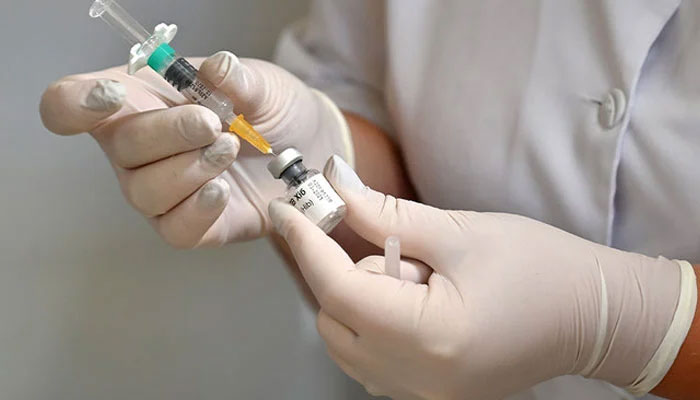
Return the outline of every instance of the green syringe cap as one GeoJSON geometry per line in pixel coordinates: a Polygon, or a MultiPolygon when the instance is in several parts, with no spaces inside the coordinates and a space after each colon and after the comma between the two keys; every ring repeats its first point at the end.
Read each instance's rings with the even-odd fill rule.
{"type": "Polygon", "coordinates": [[[159,72],[167,67],[172,61],[175,57],[175,50],[166,43],[162,43],[152,54],[148,60],[148,64],[154,71],[159,72]]]}

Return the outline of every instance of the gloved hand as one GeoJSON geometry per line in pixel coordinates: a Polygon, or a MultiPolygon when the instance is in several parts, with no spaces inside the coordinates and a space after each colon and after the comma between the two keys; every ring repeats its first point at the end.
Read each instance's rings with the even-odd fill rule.
{"type": "Polygon", "coordinates": [[[498,399],[559,375],[576,374],[602,379],[638,394],[649,390],[658,383],[672,363],[693,319],[696,291],[694,274],[689,264],[619,251],[599,245],[530,219],[514,215],[441,210],[413,202],[398,200],[368,189],[345,163],[334,157],[324,172],[348,205],[347,223],[359,234],[380,247],[388,235],[399,235],[404,255],[427,264],[433,271],[426,282],[412,282],[377,273],[378,257],[362,260],[356,266],[339,246],[293,208],[277,199],[268,207],[273,223],[289,244],[305,278],[321,306],[317,324],[331,356],[345,372],[363,384],[370,393],[398,398],[449,399],[498,399]]]}
{"type": "MultiPolygon", "coordinates": [[[[127,75],[123,66],[99,72],[66,77],[52,84],[43,95],[40,109],[44,125],[53,132],[66,135],[89,131],[104,150],[116,173],[124,194],[133,207],[149,219],[165,240],[176,247],[215,245],[259,237],[269,230],[266,207],[270,199],[282,193],[284,186],[272,178],[266,168],[270,156],[263,156],[231,134],[223,133],[221,123],[215,114],[204,107],[186,104],[185,98],[153,71],[143,69],[134,76],[127,75]]],[[[205,78],[232,98],[236,112],[242,113],[270,143],[277,152],[293,145],[304,153],[307,166],[319,165],[335,152],[352,159],[352,149],[346,122],[335,105],[324,95],[310,88],[283,69],[264,61],[249,59],[238,60],[232,53],[220,52],[203,62],[199,59],[191,60],[205,78]]]]}

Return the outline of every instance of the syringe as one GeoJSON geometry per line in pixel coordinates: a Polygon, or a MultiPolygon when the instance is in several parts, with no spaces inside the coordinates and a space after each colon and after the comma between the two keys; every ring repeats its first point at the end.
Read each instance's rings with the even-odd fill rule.
{"type": "Polygon", "coordinates": [[[95,0],[90,9],[89,13],[92,18],[100,18],[123,36],[132,46],[130,53],[128,70],[129,74],[133,74],[147,65],[160,75],[174,87],[190,101],[208,108],[216,113],[229,131],[235,133],[248,142],[264,154],[274,154],[269,143],[244,119],[243,115],[236,115],[233,111],[233,103],[231,99],[204,79],[199,76],[198,70],[183,57],[177,54],[169,44],[177,32],[177,25],[158,24],[152,35],[119,5],[115,0],[95,0]]]}

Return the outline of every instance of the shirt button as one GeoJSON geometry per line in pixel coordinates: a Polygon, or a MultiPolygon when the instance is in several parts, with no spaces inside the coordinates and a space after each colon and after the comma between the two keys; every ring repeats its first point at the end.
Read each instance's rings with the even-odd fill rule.
{"type": "Polygon", "coordinates": [[[599,109],[599,121],[602,126],[607,129],[612,129],[622,121],[626,111],[627,106],[627,102],[625,94],[622,90],[615,88],[610,91],[605,97],[601,103],[599,109]]]}

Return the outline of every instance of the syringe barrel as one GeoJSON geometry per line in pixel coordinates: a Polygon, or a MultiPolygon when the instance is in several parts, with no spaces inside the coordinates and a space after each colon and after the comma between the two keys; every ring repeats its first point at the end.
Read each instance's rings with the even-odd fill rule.
{"type": "Polygon", "coordinates": [[[270,144],[244,119],[243,115],[236,115],[233,110],[234,105],[230,97],[202,77],[198,70],[184,58],[179,56],[168,44],[162,44],[148,61],[151,68],[160,74],[187,99],[191,102],[205,107],[211,110],[219,117],[227,131],[235,133],[264,154],[273,154],[270,144]]]}
{"type": "Polygon", "coordinates": [[[91,17],[95,18],[99,17],[103,20],[116,31],[120,33],[123,38],[131,45],[140,44],[146,41],[151,35],[148,31],[131,16],[114,0],[95,0],[90,9],[89,13],[91,17]]]}
{"type": "MultiPolygon", "coordinates": [[[[233,103],[229,97],[215,87],[205,79],[201,77],[199,71],[193,66],[183,57],[173,52],[157,61],[148,64],[184,96],[193,103],[201,105],[215,112],[223,122],[230,124],[236,116],[233,112],[233,103]]],[[[154,53],[157,56],[163,53],[154,53]]],[[[157,51],[163,51],[162,48],[157,51]]]]}

